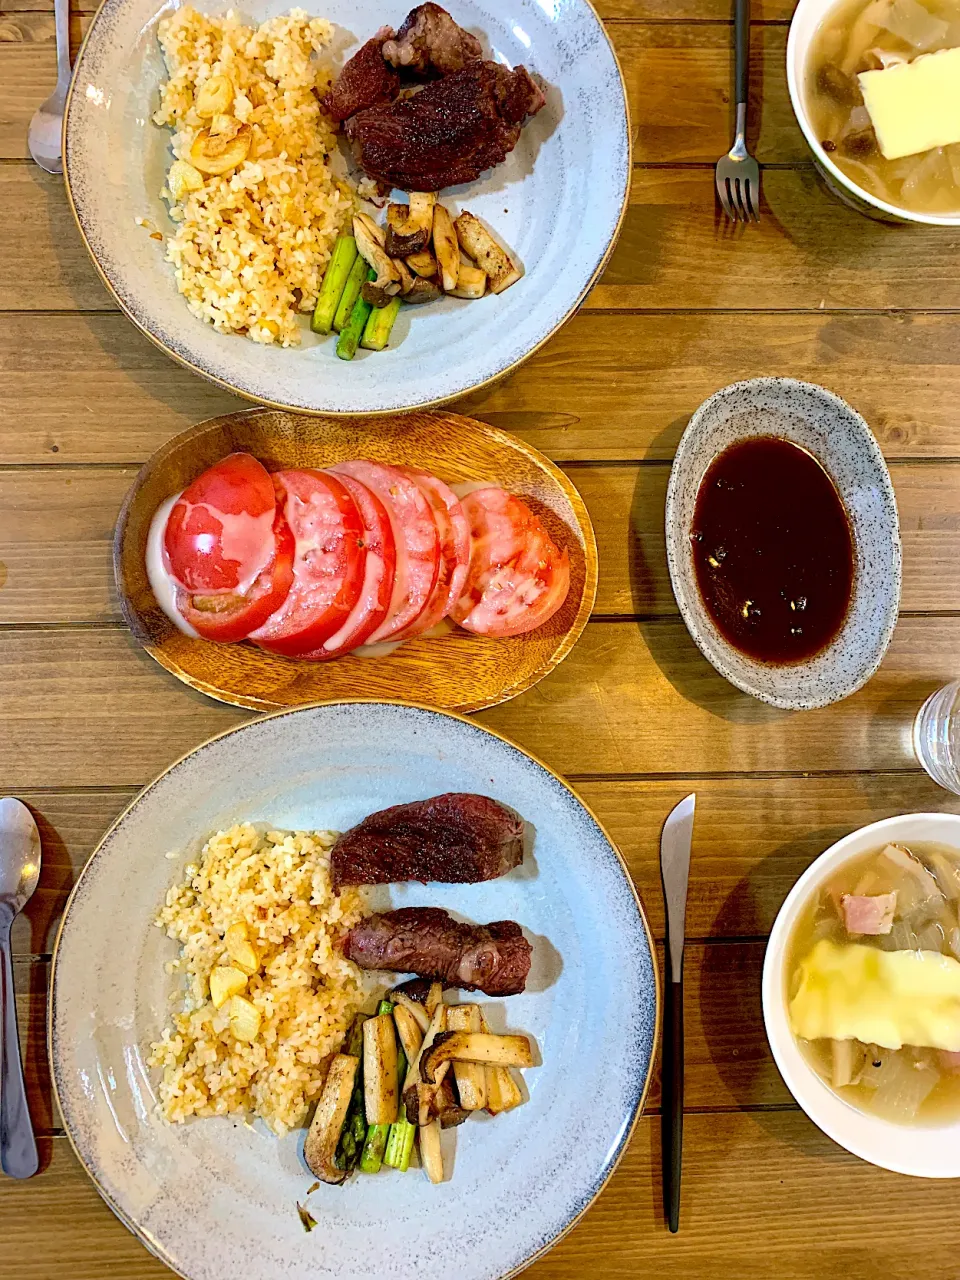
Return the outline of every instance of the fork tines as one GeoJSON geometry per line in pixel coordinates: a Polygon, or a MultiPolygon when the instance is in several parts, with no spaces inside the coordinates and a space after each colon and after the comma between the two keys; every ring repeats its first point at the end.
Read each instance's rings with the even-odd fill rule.
{"type": "Polygon", "coordinates": [[[759,169],[755,162],[750,166],[751,172],[740,172],[749,165],[741,160],[733,160],[726,155],[718,163],[716,171],[716,186],[719,200],[726,216],[734,221],[750,221],[759,222],[759,169]],[[756,174],[751,171],[756,169],[756,174]]]}

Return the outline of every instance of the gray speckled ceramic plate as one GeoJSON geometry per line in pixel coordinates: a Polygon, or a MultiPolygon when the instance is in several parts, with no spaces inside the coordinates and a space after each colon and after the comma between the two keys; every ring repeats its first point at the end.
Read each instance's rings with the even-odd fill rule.
{"type": "Polygon", "coordinates": [[[726,387],[704,402],[692,418],[680,442],[670,476],[665,509],[667,558],[674,593],[688,630],[705,657],[730,683],[761,700],[786,709],[811,709],[840,700],[859,689],[876,672],[892,636],[898,615],[901,586],[901,547],[895,494],[882,453],[865,420],[838,396],[818,386],[786,378],[759,378],[726,387]],[[845,623],[832,644],[809,660],[795,665],[779,666],[762,663],[739,652],[719,633],[703,604],[695,578],[690,534],[699,484],[713,459],[734,442],[755,435],[772,435],[793,441],[810,451],[829,472],[845,505],[853,531],[856,557],[854,594],[845,623]]]}
{"type": "Polygon", "coordinates": [[[596,821],[564,783],[520,749],[465,718],[411,706],[363,702],[319,705],[252,721],[199,747],[148,787],[107,834],[84,871],[69,902],[54,956],[50,1019],[51,1072],[66,1127],[78,1155],[110,1206],[164,1262],[189,1280],[381,1280],[430,1276],[442,1280],[490,1280],[511,1275],[552,1244],[590,1206],[624,1149],[647,1089],[656,1039],[658,988],[649,929],[618,853],[596,821]],[[323,1187],[309,1198],[319,1228],[306,1235],[294,1207],[314,1180],[300,1161],[301,1133],[278,1140],[262,1129],[216,1118],[170,1127],[154,1114],[152,1073],[145,1065],[145,1047],[167,1020],[175,982],[163,969],[178,948],[150,923],[170,883],[209,833],[244,817],[292,828],[346,828],[376,808],[449,790],[482,791],[517,809],[530,825],[534,843],[522,866],[501,880],[470,886],[391,886],[394,905],[435,903],[476,921],[515,918],[534,941],[534,964],[525,994],[492,1004],[495,1024],[533,1034],[543,1065],[523,1073],[530,1100],[493,1121],[475,1118],[456,1131],[450,1180],[433,1188],[420,1171],[354,1179],[343,1188],[323,1187]]]}
{"type": "MultiPolygon", "coordinates": [[[[348,365],[336,359],[333,341],[311,336],[304,317],[303,347],[295,350],[261,346],[239,336],[221,334],[191,315],[178,293],[163,249],[134,220],[145,216],[163,232],[171,226],[159,194],[170,155],[170,132],[151,123],[164,70],[156,36],[156,20],[179,5],[156,0],[105,0],[92,23],[77,64],[65,125],[65,175],[82,235],[108,287],[131,320],[168,353],[192,369],[248,398],[301,412],[374,414],[446,402],[504,374],[532,353],[573,313],[604,264],[618,233],[629,193],[631,150],[625,91],[615,55],[590,0],[450,0],[452,15],[481,38],[486,55],[509,65],[525,64],[548,82],[547,106],[525,127],[514,153],[475,183],[446,191],[444,201],[455,213],[466,207],[489,222],[525,265],[525,279],[501,294],[470,303],[450,298],[402,313],[394,330],[397,341],[383,353],[362,352],[348,365]]],[[[339,26],[335,62],[351,53],[384,23],[399,25],[414,0],[326,0],[301,6],[339,26]]],[[[294,7],[288,0],[258,0],[238,8],[244,19],[260,22],[294,7]]],[[[204,12],[223,13],[229,4],[193,0],[204,12]]]]}

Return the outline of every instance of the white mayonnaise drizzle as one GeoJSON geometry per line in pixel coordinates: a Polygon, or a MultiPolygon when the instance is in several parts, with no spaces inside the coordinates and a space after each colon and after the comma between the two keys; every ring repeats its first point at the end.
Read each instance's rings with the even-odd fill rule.
{"type": "Polygon", "coordinates": [[[182,615],[176,607],[176,584],[168,568],[164,544],[164,533],[170,513],[180,497],[179,492],[161,504],[152,519],[148,536],[145,556],[148,579],[158,604],[162,611],[181,632],[193,638],[199,638],[198,634],[182,615]]]}

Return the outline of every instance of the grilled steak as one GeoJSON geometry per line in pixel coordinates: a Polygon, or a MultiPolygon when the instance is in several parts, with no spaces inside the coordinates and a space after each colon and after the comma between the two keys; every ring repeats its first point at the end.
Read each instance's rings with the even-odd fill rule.
{"type": "Polygon", "coordinates": [[[385,26],[380,29],[344,66],[336,82],[322,100],[323,109],[337,121],[343,121],[362,109],[391,102],[400,90],[401,85],[399,73],[383,59],[382,48],[385,40],[392,40],[395,34],[392,28],[385,26]]]}
{"type": "Polygon", "coordinates": [[[512,71],[496,63],[482,60],[427,86],[408,97],[361,110],[346,122],[345,128],[363,172],[383,185],[409,191],[434,191],[475,180],[482,172],[502,162],[516,146],[525,117],[540,110],[545,101],[542,91],[522,65],[512,71]]]}
{"type": "Polygon", "coordinates": [[[530,969],[532,950],[518,925],[511,921],[494,922],[486,926],[468,925],[456,921],[442,909],[430,907],[410,907],[367,917],[352,929],[344,941],[344,954],[363,969],[410,972],[468,990],[478,989],[491,996],[505,996],[523,992],[530,969]]]}
{"type": "Polygon", "coordinates": [[[372,814],[339,838],[331,854],[331,873],[335,891],[344,885],[373,884],[417,880],[423,882],[472,883],[501,877],[523,860],[523,822],[517,815],[489,797],[466,793],[447,793],[430,799],[397,806],[372,814]]]}
{"type": "Polygon", "coordinates": [[[442,76],[452,74],[481,59],[482,51],[479,40],[459,26],[445,9],[429,1],[410,12],[395,37],[386,39],[382,45],[383,58],[392,66],[425,78],[433,71],[442,76]]]}

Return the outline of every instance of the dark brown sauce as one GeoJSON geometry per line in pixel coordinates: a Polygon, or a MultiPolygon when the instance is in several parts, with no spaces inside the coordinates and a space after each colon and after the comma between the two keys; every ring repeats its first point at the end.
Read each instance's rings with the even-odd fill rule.
{"type": "Polygon", "coordinates": [[[719,455],[707,469],[697,495],[691,538],[698,586],[706,608],[722,635],[739,651],[760,661],[784,665],[800,662],[822,651],[839,633],[850,605],[854,576],[854,550],[848,515],[830,476],[812,454],[788,441],[763,435],[738,442],[719,455]]]}

